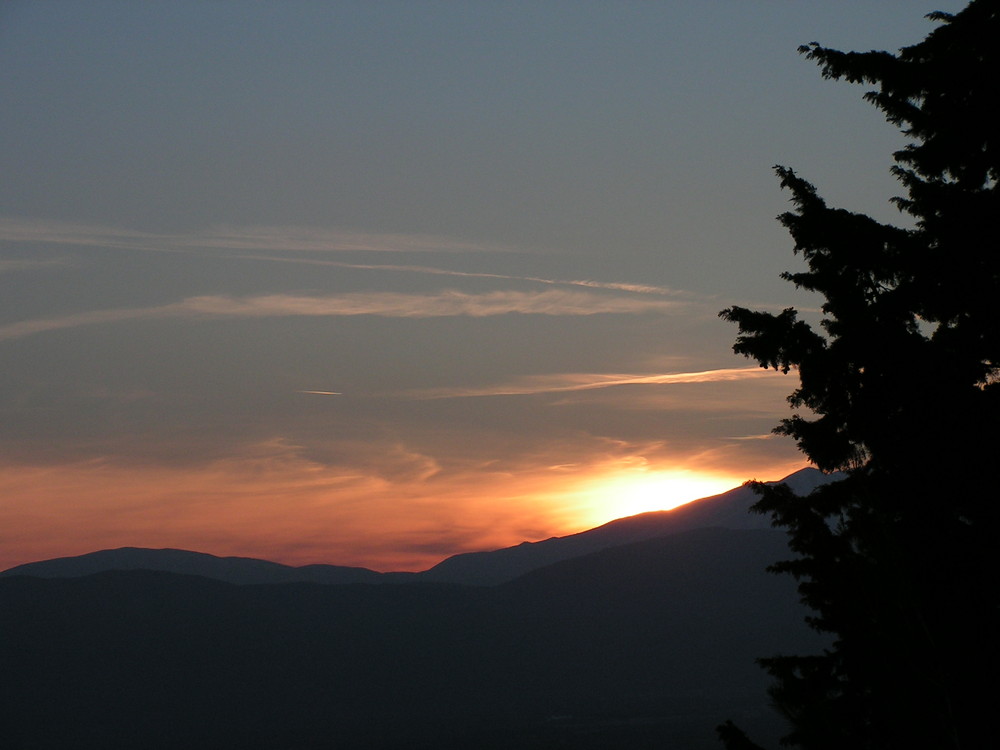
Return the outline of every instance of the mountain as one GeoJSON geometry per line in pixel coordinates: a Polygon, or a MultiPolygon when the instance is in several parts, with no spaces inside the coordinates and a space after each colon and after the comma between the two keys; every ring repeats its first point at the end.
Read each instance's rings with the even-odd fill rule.
{"type": "MultiPolygon", "coordinates": [[[[217,557],[209,554],[171,549],[122,548],[25,564],[0,572],[0,576],[27,575],[45,578],[77,577],[110,570],[151,570],[196,575],[236,584],[307,582],[332,584],[353,583],[398,583],[410,580],[428,582],[473,585],[496,585],[551,564],[612,547],[704,527],[720,527],[737,529],[770,528],[769,519],[747,512],[756,498],[748,487],[739,487],[722,494],[702,499],[671,510],[646,513],[617,520],[581,533],[496,550],[455,555],[420,573],[381,573],[363,568],[323,565],[296,567],[243,557],[217,557]]],[[[786,483],[799,494],[806,494],[818,485],[837,479],[840,475],[827,475],[813,468],[805,468],[775,483],[786,483]]]]}
{"type": "Polygon", "coordinates": [[[305,583],[235,585],[203,577],[144,570],[110,571],[74,578],[6,577],[0,580],[0,717],[5,747],[42,750],[140,747],[156,750],[217,748],[379,750],[475,748],[716,748],[713,726],[730,717],[759,736],[775,738],[783,729],[767,705],[766,678],[753,659],[780,651],[802,653],[822,646],[805,624],[792,579],[764,573],[766,565],[787,554],[783,531],[727,528],[695,529],[616,546],[560,561],[490,588],[414,582],[328,586],[305,583]]]}
{"type": "MultiPolygon", "coordinates": [[[[670,510],[650,512],[612,521],[597,528],[564,537],[556,537],[538,542],[525,542],[517,546],[491,551],[460,554],[450,557],[428,570],[418,574],[422,580],[479,585],[492,585],[510,580],[531,571],[553,563],[615,546],[704,527],[720,527],[738,529],[772,528],[768,517],[750,513],[749,508],[757,500],[751,488],[743,486],[718,495],[701,499],[670,510]]],[[[819,485],[841,478],[840,474],[825,474],[814,468],[805,468],[771,484],[787,483],[797,494],[806,495],[819,485]]]]}
{"type": "Polygon", "coordinates": [[[150,570],[200,576],[235,584],[306,582],[336,584],[378,582],[383,574],[365,568],[322,565],[295,567],[257,559],[240,557],[219,557],[204,553],[173,549],[151,549],[127,547],[24,564],[1,572],[0,576],[26,575],[44,578],[59,578],[84,576],[111,570],[150,570]]]}

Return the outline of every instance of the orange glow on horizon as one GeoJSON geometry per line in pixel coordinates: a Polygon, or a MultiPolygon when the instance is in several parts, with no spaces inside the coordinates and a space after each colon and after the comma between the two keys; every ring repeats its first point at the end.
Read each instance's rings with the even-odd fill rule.
{"type": "Polygon", "coordinates": [[[580,502],[581,522],[586,528],[598,526],[616,519],[654,511],[669,510],[696,500],[725,492],[741,485],[747,478],[734,475],[683,469],[655,470],[642,467],[611,473],[582,482],[574,494],[580,502]]]}
{"type": "MultiPolygon", "coordinates": [[[[669,467],[636,454],[580,463],[525,466],[519,471],[474,470],[443,472],[418,471],[405,476],[385,477],[349,466],[319,465],[281,441],[271,441],[239,456],[194,466],[130,466],[102,460],[53,465],[0,464],[0,570],[27,562],[126,546],[186,549],[220,555],[255,557],[293,565],[316,563],[365,566],[378,570],[423,570],[456,553],[494,549],[584,531],[622,517],[673,507],[735,488],[753,474],[724,473],[707,464],[694,468],[669,467]]],[[[775,463],[763,479],[778,479],[801,467],[775,463]]]]}

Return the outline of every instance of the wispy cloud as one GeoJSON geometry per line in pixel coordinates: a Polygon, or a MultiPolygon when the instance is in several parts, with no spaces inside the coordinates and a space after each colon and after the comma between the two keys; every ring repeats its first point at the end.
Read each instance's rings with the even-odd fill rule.
{"type": "Polygon", "coordinates": [[[252,251],[308,251],[375,252],[440,252],[457,253],[480,252],[511,252],[513,248],[497,244],[472,242],[437,236],[420,234],[360,232],[345,230],[296,226],[257,227],[216,227],[201,233],[176,238],[177,243],[193,246],[252,251]]]}
{"type": "Polygon", "coordinates": [[[69,265],[68,261],[57,259],[38,260],[28,259],[0,259],[0,274],[9,272],[28,271],[61,267],[69,265]]]}
{"type": "Polygon", "coordinates": [[[82,312],[64,316],[27,320],[0,326],[0,340],[8,340],[21,338],[45,332],[71,328],[145,318],[162,317],[162,308],[132,308],[82,312]]]}
{"type": "MultiPolygon", "coordinates": [[[[420,253],[438,252],[453,253],[514,252],[513,248],[495,244],[471,242],[420,234],[374,233],[293,226],[267,227],[219,227],[187,234],[157,234],[88,225],[0,217],[0,242],[39,243],[163,252],[232,251],[240,254],[227,256],[234,259],[327,266],[360,270],[371,270],[457,277],[521,281],[547,285],[578,287],[687,298],[690,293],[657,285],[577,279],[561,279],[454,270],[420,265],[356,263],[326,259],[271,255],[265,253],[323,252],[420,253]]],[[[34,264],[53,265],[53,261],[0,261],[0,272],[34,264]]]]}
{"type": "Polygon", "coordinates": [[[327,266],[360,270],[371,270],[422,274],[464,278],[476,278],[532,282],[547,285],[580,287],[677,297],[692,297],[691,293],[680,290],[660,286],[619,282],[606,282],[591,280],[576,280],[554,279],[535,276],[522,276],[483,272],[462,271],[425,266],[389,264],[363,264],[311,258],[298,258],[267,256],[239,256],[243,258],[263,261],[327,266]]]}
{"type": "Polygon", "coordinates": [[[483,317],[517,313],[556,316],[587,316],[597,314],[624,314],[663,313],[676,311],[684,303],[668,300],[591,294],[584,292],[552,289],[536,292],[502,291],[474,294],[451,290],[426,295],[384,292],[372,293],[352,293],[324,296],[300,296],[284,294],[237,297],[215,295],[192,297],[171,304],[141,308],[124,308],[76,313],[58,317],[35,319],[0,326],[0,340],[9,340],[55,330],[141,319],[216,317],[257,318],[299,316],[327,317],[367,315],[392,318],[483,317]]]}
{"type": "Polygon", "coordinates": [[[156,242],[160,235],[102,226],[26,219],[11,217],[0,217],[0,242],[21,243],[38,243],[87,247],[102,247],[140,249],[170,249],[166,247],[159,247],[156,242]]]}
{"type": "Polygon", "coordinates": [[[90,225],[0,217],[0,242],[41,243],[161,251],[227,250],[249,252],[304,252],[327,251],[354,252],[434,252],[457,253],[482,252],[510,252],[514,249],[498,244],[480,243],[422,234],[379,233],[297,226],[217,227],[190,233],[153,233],[90,225]]]}
{"type": "Polygon", "coordinates": [[[657,385],[691,383],[704,383],[752,379],[775,376],[775,372],[757,367],[725,368],[693,372],[645,374],[566,373],[526,376],[508,382],[472,388],[443,388],[411,391],[403,395],[420,399],[430,399],[530,395],[545,393],[559,393],[599,389],[630,385],[657,385]]]}

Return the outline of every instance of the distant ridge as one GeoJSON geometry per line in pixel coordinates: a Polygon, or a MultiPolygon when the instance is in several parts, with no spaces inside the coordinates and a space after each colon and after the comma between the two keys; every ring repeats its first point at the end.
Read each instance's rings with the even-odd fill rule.
{"type": "MultiPolygon", "coordinates": [[[[610,548],[702,528],[717,527],[743,530],[771,528],[768,518],[748,512],[755,499],[752,489],[743,486],[669,510],[645,513],[616,520],[584,532],[495,550],[460,554],[448,558],[428,570],[417,573],[380,573],[366,568],[329,565],[290,566],[258,559],[239,557],[220,557],[205,553],[174,549],[151,549],[128,547],[23,564],[0,573],[0,577],[23,575],[44,578],[73,578],[114,570],[149,570],[200,576],[235,584],[256,584],[306,582],[326,584],[425,582],[486,586],[501,584],[548,565],[610,548]]],[[[840,475],[827,475],[814,468],[805,468],[771,484],[786,483],[798,494],[805,495],[817,486],[838,479],[840,475]]]]}
{"type": "Polygon", "coordinates": [[[155,549],[124,547],[88,553],[80,556],[66,557],[24,564],[2,572],[0,576],[26,575],[43,578],[68,578],[85,576],[112,570],[147,570],[201,576],[233,584],[247,584],[309,582],[328,584],[378,583],[383,574],[365,568],[328,565],[314,565],[295,567],[258,559],[239,557],[220,557],[205,553],[174,549],[155,549]]]}

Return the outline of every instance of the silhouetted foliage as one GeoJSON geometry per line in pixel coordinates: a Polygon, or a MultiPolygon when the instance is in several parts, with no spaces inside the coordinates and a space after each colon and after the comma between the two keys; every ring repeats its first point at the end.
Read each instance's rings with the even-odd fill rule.
{"type": "MultiPolygon", "coordinates": [[[[733,307],[720,314],[740,327],[734,350],[771,369],[796,372],[800,382],[788,402],[802,411],[783,421],[775,432],[792,437],[819,469],[845,471],[848,477],[800,499],[786,488],[760,487],[756,509],[787,530],[795,558],[775,564],[771,570],[795,575],[813,627],[832,636],[832,645],[822,654],[761,659],[775,681],[770,695],[792,728],[783,742],[805,748],[978,747],[986,736],[992,709],[997,630],[997,501],[993,473],[1000,447],[996,431],[1000,416],[1000,265],[995,224],[1000,215],[997,117],[1000,2],[975,0],[957,14],[934,13],[927,17],[939,24],[925,40],[894,55],[886,52],[846,53],[810,44],[799,51],[822,66],[823,77],[878,86],[865,96],[913,141],[895,154],[894,172],[907,192],[894,203],[915,220],[912,229],[883,224],[867,216],[828,206],[812,185],[787,168],[776,167],[782,186],[791,192],[794,209],[780,217],[809,269],[782,277],[825,298],[819,327],[804,322],[791,307],[776,315],[733,307]]],[[[718,730],[730,750],[750,741],[728,723],[718,730]]]]}

